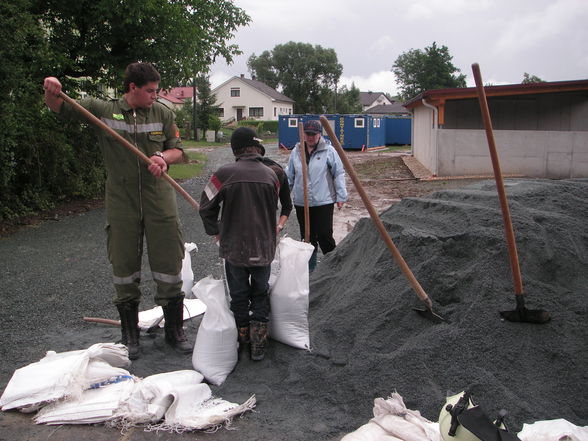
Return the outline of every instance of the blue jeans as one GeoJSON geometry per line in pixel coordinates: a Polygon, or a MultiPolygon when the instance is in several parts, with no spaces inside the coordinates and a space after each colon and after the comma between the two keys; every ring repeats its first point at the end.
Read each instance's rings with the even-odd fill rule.
{"type": "Polygon", "coordinates": [[[269,293],[269,279],[271,270],[271,266],[247,267],[242,267],[233,265],[225,260],[225,267],[228,287],[231,299],[230,308],[233,313],[237,327],[248,327],[250,321],[268,322],[270,310],[269,293]]]}

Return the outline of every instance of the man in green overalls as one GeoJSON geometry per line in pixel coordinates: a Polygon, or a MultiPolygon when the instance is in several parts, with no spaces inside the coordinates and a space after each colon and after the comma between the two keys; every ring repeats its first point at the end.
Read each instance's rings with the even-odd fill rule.
{"type": "MultiPolygon", "coordinates": [[[[170,164],[183,162],[184,154],[173,112],[166,106],[156,101],[160,75],[150,63],[131,63],[125,70],[123,97],[115,100],[83,99],[79,101],[81,105],[134,145],[152,160],[150,167],[104,132],[98,132],[99,144],[103,154],[107,177],[105,193],[107,245],[108,256],[112,265],[116,294],[114,301],[121,317],[122,341],[128,348],[130,360],[139,357],[139,336],[138,319],[143,241],[145,236],[150,267],[157,286],[155,301],[164,311],[166,341],[181,353],[189,353],[192,349],[183,331],[183,300],[181,270],[184,248],[179,226],[175,192],[172,186],[161,177],[170,164]]],[[[84,117],[60,97],[61,84],[56,77],[47,77],[44,82],[46,105],[63,118],[83,121],[84,117]]]]}

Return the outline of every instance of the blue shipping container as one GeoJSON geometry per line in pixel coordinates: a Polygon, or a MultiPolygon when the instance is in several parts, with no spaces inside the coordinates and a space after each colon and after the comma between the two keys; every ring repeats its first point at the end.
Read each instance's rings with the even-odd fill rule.
{"type": "Polygon", "coordinates": [[[401,117],[385,116],[386,136],[385,145],[411,145],[412,125],[412,118],[408,117],[401,117]]]}

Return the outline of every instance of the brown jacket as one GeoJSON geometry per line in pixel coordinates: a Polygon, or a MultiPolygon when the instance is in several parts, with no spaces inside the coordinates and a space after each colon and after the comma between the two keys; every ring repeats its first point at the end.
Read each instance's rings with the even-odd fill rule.
{"type": "Polygon", "coordinates": [[[246,154],[238,157],[236,162],[220,167],[212,176],[202,193],[199,212],[207,235],[220,235],[220,256],[235,266],[261,266],[270,265],[274,257],[277,242],[276,231],[276,212],[278,207],[279,181],[275,172],[261,162],[261,156],[256,154],[246,154]]]}

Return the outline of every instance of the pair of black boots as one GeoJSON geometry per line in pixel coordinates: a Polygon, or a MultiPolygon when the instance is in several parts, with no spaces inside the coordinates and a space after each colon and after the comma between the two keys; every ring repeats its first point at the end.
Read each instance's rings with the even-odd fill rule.
{"type": "MultiPolygon", "coordinates": [[[[192,352],[192,347],[188,342],[183,329],[183,297],[178,297],[169,300],[167,305],[163,307],[165,323],[164,325],[165,339],[176,351],[185,354],[192,352]]],[[[139,302],[126,302],[117,305],[121,321],[121,330],[122,338],[121,343],[127,346],[129,359],[134,360],[138,358],[140,350],[139,345],[139,339],[140,331],[138,326],[139,318],[139,302]]]]}
{"type": "Polygon", "coordinates": [[[267,326],[269,325],[265,322],[251,321],[249,326],[245,327],[238,327],[238,332],[239,352],[248,345],[250,345],[250,355],[252,360],[259,361],[263,359],[265,355],[265,350],[267,345],[268,333],[267,326]]]}

